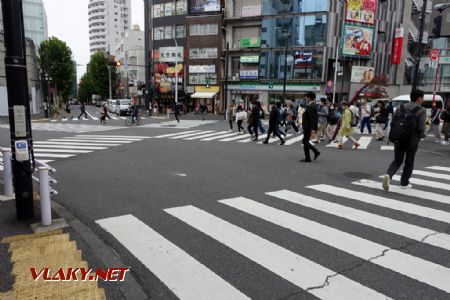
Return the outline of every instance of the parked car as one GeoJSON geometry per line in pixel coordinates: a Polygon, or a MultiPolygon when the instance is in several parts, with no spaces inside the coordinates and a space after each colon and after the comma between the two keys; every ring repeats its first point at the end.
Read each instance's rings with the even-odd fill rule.
{"type": "MultiPolygon", "coordinates": [[[[397,108],[402,104],[404,104],[410,102],[410,95],[401,95],[392,99],[394,110],[397,108]]],[[[431,116],[431,109],[433,97],[433,94],[425,94],[424,97],[424,101],[422,105],[426,109],[428,117],[430,114],[431,116]]],[[[444,107],[444,103],[442,98],[439,94],[435,96],[435,101],[438,108],[440,108],[444,107]]]]}
{"type": "Polygon", "coordinates": [[[120,99],[118,100],[117,101],[116,109],[116,113],[118,116],[127,115],[128,113],[130,103],[131,105],[131,100],[129,99],[120,99]]]}
{"type": "Polygon", "coordinates": [[[116,113],[117,107],[117,102],[118,100],[113,99],[109,99],[107,102],[107,107],[109,111],[109,112],[114,113],[116,113]]]}

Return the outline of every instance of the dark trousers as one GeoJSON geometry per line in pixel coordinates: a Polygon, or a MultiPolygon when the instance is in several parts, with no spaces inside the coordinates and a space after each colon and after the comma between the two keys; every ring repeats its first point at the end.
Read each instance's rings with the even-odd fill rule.
{"type": "Polygon", "coordinates": [[[178,123],[180,122],[179,117],[180,113],[178,112],[179,113],[175,112],[174,114],[176,119],[178,123]]]}
{"type": "Polygon", "coordinates": [[[233,130],[233,120],[231,119],[229,119],[229,125],[231,130],[233,130]]]}
{"type": "Polygon", "coordinates": [[[79,114],[78,118],[82,118],[81,117],[84,113],[86,120],[88,118],[87,115],[86,111],[81,111],[80,116],[79,114]]]}
{"type": "Polygon", "coordinates": [[[395,156],[394,160],[390,165],[387,172],[391,179],[398,170],[404,162],[403,172],[401,176],[401,185],[404,186],[408,185],[414,168],[414,163],[415,155],[417,151],[418,147],[418,142],[411,142],[410,144],[404,145],[394,144],[394,150],[395,156]]]}
{"type": "Polygon", "coordinates": [[[267,134],[266,141],[269,141],[270,137],[272,134],[273,132],[282,142],[283,140],[283,139],[280,134],[279,131],[278,126],[269,125],[268,133],[267,134]]]}
{"type": "Polygon", "coordinates": [[[309,130],[304,130],[304,135],[302,140],[303,144],[304,151],[306,160],[311,160],[310,155],[310,150],[311,150],[316,154],[319,152],[315,147],[310,144],[310,142],[312,131],[311,129],[307,129],[309,130]]]}
{"type": "Polygon", "coordinates": [[[254,134],[256,139],[258,139],[258,127],[257,123],[256,125],[252,124],[249,124],[247,128],[248,131],[250,135],[253,135],[254,134]],[[252,129],[253,127],[253,131],[252,129]]]}
{"type": "Polygon", "coordinates": [[[243,120],[238,120],[237,123],[238,127],[238,131],[241,132],[241,129],[245,131],[244,127],[242,126],[243,120]]]}
{"type": "Polygon", "coordinates": [[[369,117],[365,117],[363,118],[362,118],[361,122],[361,126],[360,130],[362,134],[364,130],[364,128],[367,124],[368,131],[370,135],[372,131],[371,124],[371,118],[369,117]]]}

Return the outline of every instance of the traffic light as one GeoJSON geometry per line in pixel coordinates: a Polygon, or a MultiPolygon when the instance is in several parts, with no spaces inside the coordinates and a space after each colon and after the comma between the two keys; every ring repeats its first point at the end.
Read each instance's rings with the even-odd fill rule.
{"type": "Polygon", "coordinates": [[[210,83],[211,77],[207,77],[206,80],[206,88],[210,88],[210,83]]]}
{"type": "Polygon", "coordinates": [[[123,64],[122,63],[121,61],[117,61],[116,64],[117,67],[119,67],[123,64]]]}
{"type": "Polygon", "coordinates": [[[269,81],[269,88],[272,89],[273,89],[273,81],[269,81]]]}
{"type": "Polygon", "coordinates": [[[433,34],[434,38],[439,38],[441,35],[442,20],[442,16],[440,15],[439,15],[435,17],[434,20],[433,34]]]}

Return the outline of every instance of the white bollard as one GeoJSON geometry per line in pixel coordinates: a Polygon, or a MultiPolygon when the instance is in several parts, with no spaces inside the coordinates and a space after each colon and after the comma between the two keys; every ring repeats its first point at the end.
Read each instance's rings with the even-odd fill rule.
{"type": "Polygon", "coordinates": [[[42,225],[47,226],[52,225],[51,206],[50,196],[49,177],[49,167],[39,167],[39,175],[40,197],[41,219],[42,225]]]}
{"type": "Polygon", "coordinates": [[[11,197],[14,196],[13,188],[12,173],[11,157],[11,153],[10,149],[5,148],[1,148],[1,150],[3,157],[3,164],[4,170],[3,168],[4,188],[5,196],[11,197]]]}

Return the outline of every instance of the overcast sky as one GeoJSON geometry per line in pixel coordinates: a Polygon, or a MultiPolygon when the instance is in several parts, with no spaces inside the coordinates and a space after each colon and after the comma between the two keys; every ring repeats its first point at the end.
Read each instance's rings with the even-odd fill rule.
{"type": "MultiPolygon", "coordinates": [[[[89,43],[88,14],[88,4],[89,0],[43,0],[48,20],[48,33],[49,37],[54,36],[66,42],[73,52],[73,56],[77,63],[84,66],[77,66],[78,79],[85,73],[87,64],[90,58],[89,43]]],[[[131,0],[131,15],[132,25],[136,24],[140,25],[141,30],[144,30],[144,0],[131,0]]]]}

